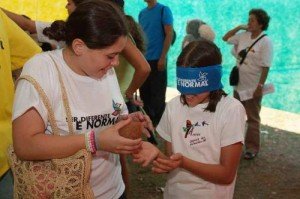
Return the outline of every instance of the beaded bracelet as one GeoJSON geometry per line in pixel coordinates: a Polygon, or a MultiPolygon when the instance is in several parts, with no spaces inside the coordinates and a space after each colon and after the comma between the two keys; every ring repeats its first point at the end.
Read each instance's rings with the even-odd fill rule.
{"type": "Polygon", "coordinates": [[[95,137],[95,133],[92,129],[92,131],[86,133],[85,136],[85,144],[87,151],[91,152],[92,154],[96,153],[97,149],[96,146],[95,137]]]}

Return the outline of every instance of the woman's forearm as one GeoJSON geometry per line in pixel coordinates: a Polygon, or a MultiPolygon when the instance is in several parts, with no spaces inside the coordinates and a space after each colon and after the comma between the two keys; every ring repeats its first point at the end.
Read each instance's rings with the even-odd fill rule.
{"type": "Polygon", "coordinates": [[[132,97],[134,92],[139,88],[141,87],[144,82],[147,78],[151,70],[149,65],[148,63],[142,54],[134,44],[129,40],[128,39],[127,45],[126,45],[124,50],[123,50],[122,54],[129,63],[134,67],[135,71],[131,82],[125,93],[127,97],[132,97]]]}
{"type": "Polygon", "coordinates": [[[233,29],[229,31],[224,35],[222,39],[224,40],[222,41],[226,41],[231,37],[236,34],[239,30],[244,29],[244,26],[242,25],[240,25],[238,26],[233,29]]]}

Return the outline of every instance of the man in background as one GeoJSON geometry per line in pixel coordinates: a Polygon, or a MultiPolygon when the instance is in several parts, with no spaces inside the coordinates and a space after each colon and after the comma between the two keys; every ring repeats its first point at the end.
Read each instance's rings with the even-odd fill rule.
{"type": "Polygon", "coordinates": [[[139,14],[139,22],[145,34],[146,38],[146,52],[145,57],[151,67],[151,72],[147,79],[144,83],[140,89],[140,96],[144,103],[145,110],[150,117],[155,127],[158,123],[163,113],[165,107],[165,103],[167,83],[167,54],[171,45],[173,37],[173,18],[171,10],[166,6],[159,3],[155,0],[145,0],[147,7],[142,10],[139,14]]]}

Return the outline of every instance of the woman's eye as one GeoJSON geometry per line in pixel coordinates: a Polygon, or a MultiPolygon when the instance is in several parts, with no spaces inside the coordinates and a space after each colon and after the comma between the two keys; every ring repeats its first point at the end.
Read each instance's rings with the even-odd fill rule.
{"type": "Polygon", "coordinates": [[[116,55],[108,55],[107,58],[111,60],[115,58],[116,55]]]}

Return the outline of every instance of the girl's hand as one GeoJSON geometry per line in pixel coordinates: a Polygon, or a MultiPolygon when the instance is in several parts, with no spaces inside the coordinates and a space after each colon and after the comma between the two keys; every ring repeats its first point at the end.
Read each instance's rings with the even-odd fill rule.
{"type": "Polygon", "coordinates": [[[100,147],[100,150],[102,150],[118,154],[130,154],[140,148],[142,143],[140,138],[135,140],[128,139],[121,136],[120,136],[118,131],[124,126],[130,123],[131,122],[131,118],[127,118],[126,120],[122,120],[116,124],[100,132],[98,132],[99,134],[96,138],[99,143],[100,147]]]}
{"type": "Polygon", "coordinates": [[[158,148],[151,144],[152,143],[142,141],[142,143],[141,147],[137,152],[132,154],[133,160],[133,162],[141,164],[144,167],[148,166],[152,161],[158,157],[159,153],[160,152],[158,148]]]}
{"type": "Polygon", "coordinates": [[[183,157],[182,154],[178,153],[171,155],[169,159],[157,158],[153,163],[152,171],[155,173],[161,174],[162,173],[167,173],[177,168],[182,166],[183,157]]]}

